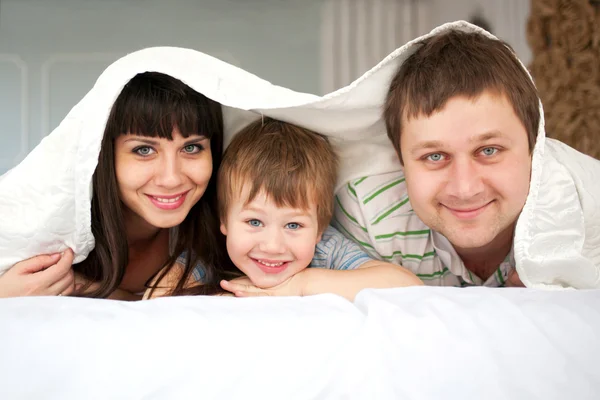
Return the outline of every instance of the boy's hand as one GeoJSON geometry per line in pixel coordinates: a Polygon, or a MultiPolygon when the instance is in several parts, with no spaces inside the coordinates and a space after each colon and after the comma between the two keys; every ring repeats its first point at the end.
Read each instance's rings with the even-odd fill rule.
{"type": "Polygon", "coordinates": [[[23,261],[16,264],[3,275],[0,278],[0,297],[37,296],[43,296],[70,295],[74,290],[74,274],[72,268],[73,257],[74,257],[72,250],[68,249],[62,254],[54,254],[37,256],[23,261]]]}
{"type": "Polygon", "coordinates": [[[237,297],[279,296],[303,296],[303,281],[302,277],[304,271],[302,271],[276,286],[268,288],[260,288],[254,285],[248,277],[241,277],[228,281],[223,279],[220,283],[221,287],[225,290],[232,293],[237,297]]]}

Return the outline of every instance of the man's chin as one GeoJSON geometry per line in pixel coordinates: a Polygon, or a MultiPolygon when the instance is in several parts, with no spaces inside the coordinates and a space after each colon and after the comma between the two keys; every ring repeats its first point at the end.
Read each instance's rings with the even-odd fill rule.
{"type": "Polygon", "coordinates": [[[489,244],[492,240],[491,236],[488,231],[484,232],[471,230],[462,230],[460,231],[455,231],[447,235],[443,234],[450,242],[454,247],[465,249],[474,249],[483,247],[489,244]]]}

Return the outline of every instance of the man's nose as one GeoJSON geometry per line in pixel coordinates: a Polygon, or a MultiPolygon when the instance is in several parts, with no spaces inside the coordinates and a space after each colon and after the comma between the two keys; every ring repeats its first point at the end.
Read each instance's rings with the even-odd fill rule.
{"type": "Polygon", "coordinates": [[[448,182],[447,186],[448,194],[459,199],[466,200],[474,197],[480,194],[484,191],[484,186],[479,167],[476,161],[471,159],[455,159],[449,170],[448,182]]]}

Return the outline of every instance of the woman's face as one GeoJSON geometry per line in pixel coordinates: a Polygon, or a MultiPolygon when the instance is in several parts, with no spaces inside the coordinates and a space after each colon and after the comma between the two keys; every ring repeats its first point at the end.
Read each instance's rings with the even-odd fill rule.
{"type": "Polygon", "coordinates": [[[172,228],[182,223],[191,209],[204,194],[212,174],[212,156],[209,138],[199,135],[191,135],[185,139],[175,127],[172,136],[173,140],[129,134],[119,136],[115,141],[115,169],[120,198],[126,208],[125,213],[130,212],[151,226],[157,228],[172,228]]]}

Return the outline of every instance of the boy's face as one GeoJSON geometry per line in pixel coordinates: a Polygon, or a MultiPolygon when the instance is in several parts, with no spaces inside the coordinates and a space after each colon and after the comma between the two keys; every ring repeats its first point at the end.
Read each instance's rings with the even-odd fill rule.
{"type": "Polygon", "coordinates": [[[402,153],[409,198],[414,211],[430,228],[443,234],[458,250],[476,249],[494,243],[494,239],[510,235],[526,200],[529,188],[531,164],[527,132],[506,98],[485,92],[480,96],[471,100],[463,96],[450,99],[444,108],[428,117],[422,116],[408,120],[404,119],[400,145],[402,153]]]}
{"type": "Polygon", "coordinates": [[[232,262],[259,288],[269,288],[278,285],[308,267],[314,255],[316,245],[320,239],[316,207],[313,203],[308,210],[296,209],[288,207],[279,207],[268,197],[261,192],[248,204],[244,204],[248,192],[244,190],[241,196],[231,202],[227,211],[227,219],[221,225],[221,230],[227,237],[227,249],[232,262]]]}

